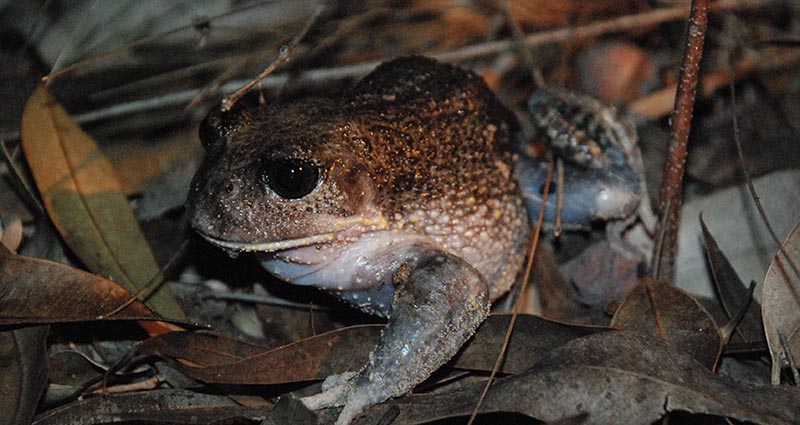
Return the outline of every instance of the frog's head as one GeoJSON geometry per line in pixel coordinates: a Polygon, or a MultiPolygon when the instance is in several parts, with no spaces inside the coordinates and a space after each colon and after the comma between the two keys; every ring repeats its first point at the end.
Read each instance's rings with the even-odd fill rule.
{"type": "Polygon", "coordinates": [[[339,240],[369,230],[385,227],[385,221],[373,204],[374,186],[365,165],[356,151],[359,147],[334,100],[311,99],[286,105],[260,105],[255,95],[240,100],[232,110],[224,112],[214,106],[201,124],[199,134],[206,156],[191,185],[187,203],[187,211],[192,226],[209,241],[230,251],[247,251],[270,252],[339,240]]]}

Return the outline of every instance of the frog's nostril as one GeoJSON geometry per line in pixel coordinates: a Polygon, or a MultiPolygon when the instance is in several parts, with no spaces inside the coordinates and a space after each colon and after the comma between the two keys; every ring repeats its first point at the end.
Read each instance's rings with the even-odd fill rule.
{"type": "Polygon", "coordinates": [[[234,190],[235,188],[233,183],[232,182],[228,182],[224,184],[224,189],[226,193],[231,194],[234,190]]]}

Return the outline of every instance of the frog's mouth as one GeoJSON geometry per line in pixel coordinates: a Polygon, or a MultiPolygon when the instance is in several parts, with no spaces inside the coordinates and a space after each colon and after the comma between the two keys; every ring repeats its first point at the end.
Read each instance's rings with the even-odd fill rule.
{"type": "Polygon", "coordinates": [[[336,239],[336,233],[327,233],[309,236],[301,238],[271,242],[257,243],[236,242],[223,240],[198,232],[201,236],[212,244],[228,251],[239,252],[259,252],[270,253],[317,244],[322,244],[330,242],[336,239]]]}
{"type": "Polygon", "coordinates": [[[212,244],[223,249],[232,255],[242,252],[252,252],[271,253],[314,245],[324,245],[339,241],[355,240],[360,235],[369,231],[384,230],[389,225],[381,214],[374,217],[358,217],[350,219],[335,221],[336,227],[334,231],[292,239],[268,242],[245,242],[225,240],[210,235],[200,229],[194,228],[201,236],[212,244]]]}

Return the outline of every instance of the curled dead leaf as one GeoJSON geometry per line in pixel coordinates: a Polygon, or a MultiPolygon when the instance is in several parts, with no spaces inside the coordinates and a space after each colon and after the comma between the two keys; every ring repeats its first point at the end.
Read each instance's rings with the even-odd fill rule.
{"type": "Polygon", "coordinates": [[[652,337],[667,340],[680,349],[690,354],[709,369],[714,370],[722,348],[722,336],[712,316],[697,300],[679,288],[651,279],[644,279],[622,302],[612,318],[611,326],[620,329],[634,331],[652,337]]]}
{"type": "MultiPolygon", "coordinates": [[[[788,365],[787,351],[796,359],[800,358],[800,278],[780,251],[775,257],[767,272],[762,288],[762,313],[766,337],[772,360],[771,382],[776,385],[780,383],[780,374],[781,368],[788,365]],[[781,343],[780,335],[783,335],[785,344],[781,343]]],[[[798,222],[785,240],[783,247],[786,252],[796,264],[800,261],[800,222],[798,222]]]]}

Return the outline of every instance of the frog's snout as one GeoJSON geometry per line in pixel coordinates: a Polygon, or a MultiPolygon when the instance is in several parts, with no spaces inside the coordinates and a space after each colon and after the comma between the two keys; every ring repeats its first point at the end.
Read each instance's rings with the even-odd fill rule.
{"type": "Polygon", "coordinates": [[[203,235],[219,239],[236,240],[236,236],[230,233],[235,229],[243,228],[247,218],[246,210],[242,208],[243,180],[239,178],[230,177],[223,179],[213,179],[206,178],[204,173],[198,172],[192,183],[187,200],[187,216],[192,227],[203,235]]]}

